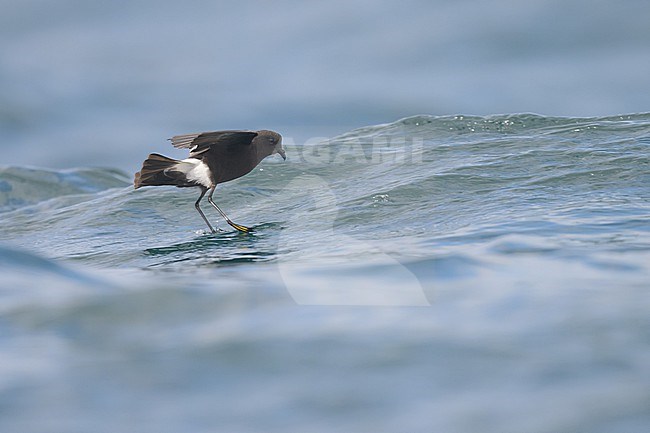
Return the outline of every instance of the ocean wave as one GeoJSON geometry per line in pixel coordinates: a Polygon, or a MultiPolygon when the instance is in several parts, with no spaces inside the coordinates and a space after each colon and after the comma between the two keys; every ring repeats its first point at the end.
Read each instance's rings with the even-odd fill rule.
{"type": "MultiPolygon", "coordinates": [[[[468,231],[502,227],[502,235],[514,233],[522,220],[538,226],[540,235],[554,236],[553,230],[542,221],[569,223],[567,215],[581,215],[586,220],[602,216],[603,207],[620,218],[647,218],[650,157],[644,139],[650,135],[650,114],[583,119],[551,118],[529,114],[500,116],[418,116],[356,130],[322,142],[289,148],[289,162],[267,161],[246,177],[217,188],[217,201],[235,219],[260,227],[256,246],[239,242],[240,249],[213,262],[280,259],[283,253],[274,251],[278,231],[287,230],[312,239],[309,256],[321,254],[329,245],[324,224],[350,235],[386,243],[381,248],[397,255],[405,251],[389,242],[397,236],[411,240],[413,259],[428,254],[417,246],[468,231]],[[317,187],[309,187],[310,179],[318,179],[317,187]],[[272,240],[262,248],[265,233],[272,240]],[[298,213],[303,219],[299,224],[294,221],[298,213]],[[312,221],[320,222],[307,233],[312,221]],[[576,129],[589,130],[576,136],[576,129]]],[[[112,169],[80,169],[59,171],[8,166],[0,171],[0,200],[4,239],[24,242],[38,234],[37,245],[58,257],[102,263],[146,263],[170,252],[183,253],[188,236],[202,236],[203,226],[192,205],[197,196],[193,190],[162,187],[134,191],[130,186],[130,175],[112,169]]],[[[338,257],[344,261],[359,251],[341,248],[338,257]]],[[[225,245],[217,242],[211,248],[221,249],[225,245]]]]}
{"type": "Polygon", "coordinates": [[[51,199],[71,195],[85,194],[89,195],[110,188],[123,186],[129,182],[127,175],[115,169],[85,168],[62,170],[54,170],[30,167],[13,167],[0,167],[0,212],[5,212],[51,199]]]}

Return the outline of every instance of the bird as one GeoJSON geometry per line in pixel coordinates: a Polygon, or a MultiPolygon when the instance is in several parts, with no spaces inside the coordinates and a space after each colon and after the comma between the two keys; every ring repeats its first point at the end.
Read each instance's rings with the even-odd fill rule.
{"type": "Polygon", "coordinates": [[[279,133],[268,130],[251,131],[239,130],[225,130],[178,135],[169,139],[174,147],[180,149],[189,149],[189,157],[180,161],[155,153],[150,154],[144,162],[140,171],[134,175],[134,189],[150,186],[172,185],[178,187],[199,187],[200,195],[194,204],[196,209],[212,233],[217,233],[200,207],[200,202],[208,192],[208,202],[214,207],[230,226],[243,233],[252,233],[252,228],[235,223],[214,203],[213,196],[217,185],[239,178],[249,173],[267,156],[278,154],[286,161],[286,154],[282,144],[282,137],[279,133]]]}

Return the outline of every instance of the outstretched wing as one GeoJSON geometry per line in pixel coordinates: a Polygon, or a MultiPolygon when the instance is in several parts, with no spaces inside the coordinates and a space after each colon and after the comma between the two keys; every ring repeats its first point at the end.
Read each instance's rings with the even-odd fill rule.
{"type": "Polygon", "coordinates": [[[190,156],[196,156],[208,150],[213,146],[231,146],[250,145],[254,137],[257,136],[257,132],[249,131],[215,131],[211,132],[206,132],[174,136],[170,140],[175,148],[181,149],[186,148],[190,150],[190,156]]]}

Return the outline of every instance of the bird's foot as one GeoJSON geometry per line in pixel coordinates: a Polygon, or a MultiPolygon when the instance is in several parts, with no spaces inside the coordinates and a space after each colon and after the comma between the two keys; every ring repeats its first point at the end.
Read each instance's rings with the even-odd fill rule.
{"type": "Polygon", "coordinates": [[[245,233],[249,233],[253,231],[253,229],[248,227],[237,224],[232,222],[233,221],[228,221],[228,224],[232,227],[241,232],[245,233]]]}

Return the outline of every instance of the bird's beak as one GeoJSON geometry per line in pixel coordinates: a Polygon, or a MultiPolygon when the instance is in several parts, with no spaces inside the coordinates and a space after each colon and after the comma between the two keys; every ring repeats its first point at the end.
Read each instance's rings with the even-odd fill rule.
{"type": "Polygon", "coordinates": [[[286,153],[284,149],[283,148],[279,148],[281,149],[278,149],[277,153],[284,159],[282,160],[286,160],[286,153]]]}

